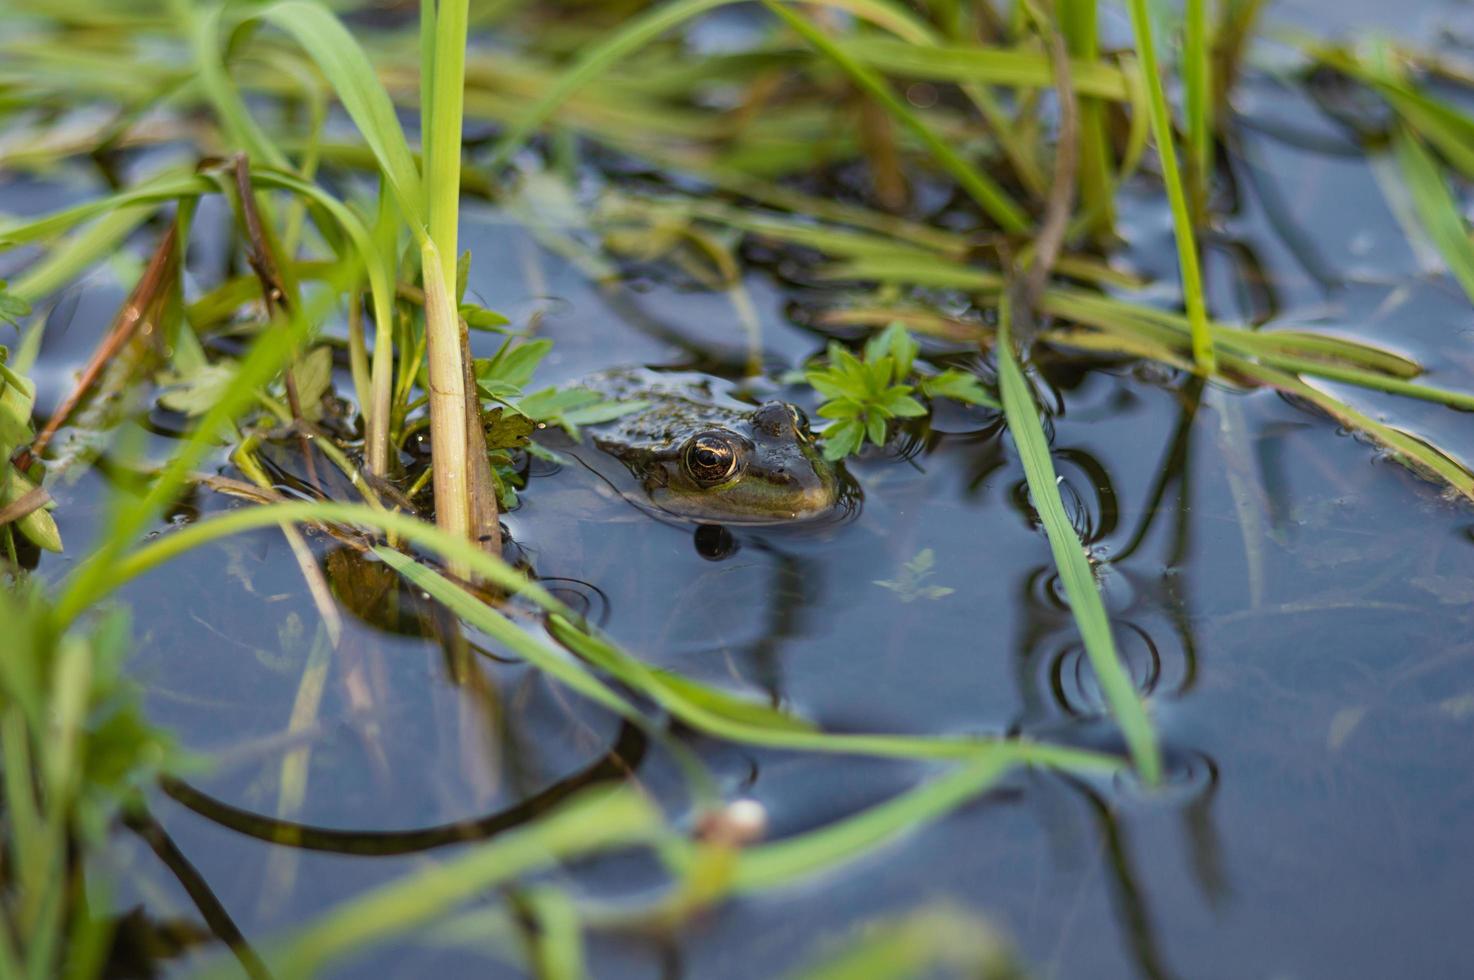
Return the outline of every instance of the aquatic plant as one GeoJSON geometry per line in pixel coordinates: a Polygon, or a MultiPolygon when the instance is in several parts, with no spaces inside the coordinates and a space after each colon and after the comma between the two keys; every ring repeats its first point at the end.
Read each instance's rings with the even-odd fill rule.
{"type": "Polygon", "coordinates": [[[143,718],[134,688],[123,671],[129,629],[127,613],[114,606],[86,628],[58,629],[51,606],[35,585],[24,583],[0,591],[0,620],[6,624],[6,650],[0,661],[0,758],[3,762],[4,848],[0,874],[0,972],[9,977],[98,976],[104,970],[115,925],[107,911],[106,895],[118,883],[88,867],[87,856],[102,847],[118,819],[141,819],[143,794],[158,773],[177,763],[170,740],[143,718]]]}
{"type": "Polygon", "coordinates": [[[916,374],[919,346],[897,322],[867,340],[862,360],[837,343],[830,344],[825,366],[811,368],[803,375],[816,392],[828,399],[818,409],[820,415],[834,422],[824,430],[825,456],[837,460],[858,451],[866,439],[879,447],[887,443],[888,423],[895,419],[915,418],[928,414],[928,407],[912,395],[918,393],[929,399],[946,398],[965,404],[1002,407],[984,390],[975,375],[953,368],[925,374],[916,374]]]}

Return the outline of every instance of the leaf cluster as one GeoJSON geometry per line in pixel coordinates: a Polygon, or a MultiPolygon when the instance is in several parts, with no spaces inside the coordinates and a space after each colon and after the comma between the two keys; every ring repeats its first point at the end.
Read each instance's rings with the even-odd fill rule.
{"type": "Polygon", "coordinates": [[[478,389],[482,400],[493,404],[484,412],[487,448],[490,454],[502,504],[509,505],[516,500],[512,487],[520,484],[511,450],[524,450],[536,454],[543,453],[530,438],[534,431],[554,424],[576,438],[579,427],[609,421],[642,407],[645,403],[608,400],[601,393],[585,387],[547,387],[525,395],[537,367],[552,348],[552,341],[544,339],[530,341],[510,336],[491,358],[474,361],[478,389]]]}
{"type": "MultiPolygon", "coordinates": [[[[525,341],[518,338],[509,338],[493,357],[476,361],[477,384],[483,400],[496,403],[540,427],[556,425],[575,437],[580,426],[606,422],[644,407],[644,402],[609,400],[597,391],[581,386],[543,388],[530,394],[523,394],[537,367],[553,346],[550,340],[525,341]]],[[[533,430],[529,428],[511,443],[498,444],[488,432],[488,448],[517,448],[527,445],[525,436],[533,430]]]]}
{"type": "Polygon", "coordinates": [[[838,343],[830,343],[825,361],[804,373],[809,384],[827,400],[818,408],[818,415],[833,421],[822,433],[825,458],[836,460],[859,452],[867,440],[878,446],[886,444],[891,420],[926,416],[930,409],[916,395],[930,402],[940,398],[996,408],[998,404],[973,374],[952,368],[935,373],[926,372],[918,364],[919,345],[900,323],[894,323],[868,340],[859,357],[838,343]]]}

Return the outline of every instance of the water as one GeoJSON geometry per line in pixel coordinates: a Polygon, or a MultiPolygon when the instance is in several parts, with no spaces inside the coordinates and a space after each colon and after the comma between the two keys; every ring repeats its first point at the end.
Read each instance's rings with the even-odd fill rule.
{"type": "MultiPolygon", "coordinates": [[[[1131,674],[1150,699],[1169,759],[1169,786],[1157,794],[1034,771],[838,871],[765,896],[732,901],[673,937],[590,936],[599,976],[759,977],[785,973],[862,925],[938,901],[981,912],[1008,934],[1041,977],[1461,976],[1471,899],[1474,693],[1474,515],[1322,418],[1272,393],[1206,385],[1152,366],[1099,364],[1047,354],[1040,379],[1063,406],[1051,429],[1066,500],[1100,570],[1103,596],[1131,674]]],[[[682,819],[689,804],[670,754],[513,659],[456,659],[415,631],[387,632],[374,614],[395,594],[414,611],[414,596],[368,574],[328,538],[311,540],[337,585],[360,589],[363,617],[347,615],[340,657],[328,658],[314,721],[297,738],[284,735],[312,663],[317,616],[280,531],[250,533],[182,558],[124,591],[136,623],[133,666],[152,718],[216,765],[152,800],[153,813],[223,913],[253,942],[263,942],[343,900],[457,850],[468,820],[488,834],[525,821],[574,787],[631,774],[682,819]],[[300,806],[282,806],[278,781],[283,756],[307,745],[312,750],[300,806]],[[277,816],[304,827],[307,850],[262,841],[277,816]]],[[[1053,741],[1118,749],[1029,502],[1020,465],[995,413],[949,409],[903,453],[876,454],[851,467],[865,497],[857,518],[815,529],[738,530],[718,547],[606,495],[580,466],[538,467],[507,526],[540,575],[644,660],[793,711],[836,731],[1033,735],[1053,741]]],[[[1226,318],[1324,328],[1406,352],[1430,366],[1429,384],[1469,390],[1470,306],[1449,279],[1430,275],[1378,190],[1383,161],[1334,146],[1339,131],[1297,92],[1255,81],[1241,95],[1247,124],[1230,166],[1238,196],[1205,254],[1215,311],[1226,318]]],[[[612,365],[741,365],[750,345],[727,298],[649,275],[611,295],[498,212],[470,208],[464,226],[475,294],[556,342],[539,380],[557,384],[612,365]]],[[[926,766],[753,749],[687,736],[726,794],[763,802],[776,840],[849,816],[929,777],[926,766]]],[[[122,297],[104,271],[62,303],[37,372],[41,412],[56,404],[122,297]]],[[[139,838],[122,835],[106,861],[127,874],[118,909],[140,904],[154,920],[201,921],[200,902],[139,838]]],[[[823,301],[753,266],[745,279],[769,367],[794,368],[827,339],[790,321],[791,303],[823,301]]],[[[1474,437],[1462,413],[1334,387],[1352,402],[1474,461],[1474,437]]],[[[347,976],[518,971],[468,954],[403,941],[346,965],[347,976]]],[[[1170,224],[1155,191],[1144,185],[1122,195],[1128,259],[1171,281],[1170,224]]],[[[68,557],[43,557],[41,575],[63,576],[95,533],[108,483],[94,473],[55,490],[68,557]]],[[[557,880],[610,897],[646,889],[650,869],[614,859],[564,870],[557,880]]],[[[191,509],[221,511],[230,501],[201,490],[191,509]]]]}

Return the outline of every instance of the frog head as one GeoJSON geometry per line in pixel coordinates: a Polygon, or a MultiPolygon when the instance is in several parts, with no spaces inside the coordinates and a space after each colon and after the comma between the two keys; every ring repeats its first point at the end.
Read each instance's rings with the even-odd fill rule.
{"type": "Polygon", "coordinates": [[[663,512],[689,520],[726,524],[759,525],[801,521],[832,513],[842,500],[842,479],[835,465],[822,457],[802,411],[782,401],[770,401],[742,413],[722,413],[709,419],[689,419],[667,431],[663,446],[649,450],[643,460],[632,459],[628,453],[618,453],[641,480],[650,503],[663,512]]]}

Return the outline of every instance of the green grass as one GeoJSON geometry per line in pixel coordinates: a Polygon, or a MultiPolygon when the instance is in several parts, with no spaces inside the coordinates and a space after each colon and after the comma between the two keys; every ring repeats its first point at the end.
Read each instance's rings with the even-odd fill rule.
{"type": "MultiPolygon", "coordinates": [[[[1366,391],[1467,412],[1474,396],[1454,381],[1431,385],[1417,360],[1329,331],[1249,327],[1213,319],[1199,264],[1199,235],[1214,224],[1215,151],[1236,124],[1228,89],[1244,69],[1263,3],[1186,1],[1179,31],[1156,39],[1149,0],[1128,0],[1134,49],[1103,49],[1097,0],[995,5],[842,0],[748,4],[763,25],[748,51],[704,53],[682,42],[690,23],[738,0],[678,0],[563,16],[522,3],[427,2],[412,22],[356,17],[361,3],[18,0],[0,14],[0,166],[48,177],[107,165],[119,146],[158,150],[110,191],[44,215],[0,217],[0,250],[27,250],[0,296],[0,330],[17,329],[0,378],[0,445],[7,457],[34,438],[29,374],[56,296],[91,275],[139,276],[132,254],[171,227],[188,253],[198,202],[219,195],[242,220],[225,234],[274,260],[285,294],[264,304],[265,274],[163,283],[157,327],[175,338],[158,365],[110,381],[143,402],[167,388],[193,428],[162,460],[143,460],[126,443],[109,450],[136,479],[111,502],[101,539],[41,585],[24,581],[20,547],[65,548],[28,470],[0,481],[0,508],[28,504],[0,533],[16,588],[0,591],[0,619],[15,626],[20,651],[0,661],[0,754],[6,802],[0,976],[96,975],[108,933],[79,897],[110,820],[138,812],[136,789],[172,760],[165,736],[138,722],[119,666],[125,645],[115,596],[173,559],[255,529],[283,529],[324,619],[307,693],[335,654],[337,616],[302,534],[331,527],[491,646],[555,681],[574,715],[598,708],[637,726],[676,759],[698,816],[724,800],[685,737],[770,752],[908,760],[924,771],[910,791],[799,835],[763,843],[709,840],[629,786],[581,797],[511,833],[361,895],[265,948],[280,974],[307,975],[412,933],[484,947],[549,976],[581,975],[587,929],[670,930],[735,898],[807,888],[833,870],[866,859],[1032,767],[1084,779],[1113,778],[1128,767],[1120,757],[1024,738],[829,730],[812,719],[649,664],[499,558],[495,508],[516,478],[507,456],[537,424],[573,424],[619,410],[576,391],[523,393],[548,346],[511,339],[495,359],[468,364],[467,329],[504,329],[503,318],[466,300],[458,226],[466,197],[493,197],[608,289],[621,248],[702,272],[752,318],[738,245],[757,240],[806,257],[824,295],[824,320],[874,330],[806,362],[830,458],[861,455],[946,399],[1001,411],[1088,660],[1141,783],[1164,779],[1160,736],[1121,659],[1091,558],[1070,520],[1029,367],[1038,343],[1085,358],[1149,359],[1229,388],[1268,387],[1311,405],[1421,476],[1474,501],[1474,478],[1461,460],[1360,406],[1366,391]],[[320,454],[361,500],[279,501],[258,455],[268,426],[298,425],[297,387],[320,399],[330,351],[346,346],[362,440],[319,439],[320,454]],[[1166,198],[1179,262],[1181,313],[1117,259],[1116,190],[1125,182],[1166,198]],[[552,871],[584,855],[647,849],[666,869],[659,892],[617,908],[585,898],[552,871]],[[149,538],[164,514],[226,449],[258,501],[149,538]],[[570,189],[592,144],[692,178],[668,187],[606,186],[591,210],[570,189]],[[428,424],[437,526],[397,506],[392,488],[412,489],[399,451],[428,424]],[[969,347],[998,377],[937,362],[910,334],[926,331],[969,347]],[[946,227],[912,205],[922,184],[956,193],[946,227]],[[555,215],[519,194],[529,173],[575,204],[555,215]],[[1042,254],[1048,275],[1031,296],[1012,272],[1042,254]],[[1079,119],[1063,132],[1056,102],[1064,77],[1079,119]],[[467,120],[497,127],[491,146],[463,143],[467,120]],[[504,29],[499,45],[469,43],[477,23],[504,29]],[[206,353],[226,336],[240,345],[232,361],[206,353]],[[488,446],[478,382],[497,420],[488,446]],[[832,195],[841,168],[868,175],[832,195]],[[1017,337],[1013,316],[1041,326],[1036,337],[1017,337]],[[1153,145],[1161,179],[1138,172],[1153,145]],[[346,338],[325,328],[338,315],[350,319],[346,338]],[[1056,30],[1070,57],[1050,58],[1056,30]]],[[[1474,247],[1459,201],[1474,173],[1474,119],[1422,81],[1444,70],[1436,60],[1383,44],[1348,49],[1300,38],[1302,56],[1382,97],[1393,114],[1387,144],[1415,235],[1431,241],[1452,279],[1474,301],[1474,247]]],[[[816,954],[809,977],[900,975],[937,966],[1006,971],[1003,947],[974,917],[922,909],[816,954]]],[[[279,785],[300,795],[303,771],[281,768],[279,785]]]]}
{"type": "Polygon", "coordinates": [[[1048,443],[1031,390],[1017,360],[1010,331],[1011,309],[1006,296],[1000,309],[999,336],[995,347],[999,369],[999,384],[1008,427],[1024,469],[1032,501],[1045,530],[1056,567],[1091,664],[1106,701],[1125,738],[1140,777],[1149,785],[1157,784],[1162,774],[1161,753],[1155,730],[1116,649],[1112,630],[1087,553],[1063,505],[1048,443]]]}
{"type": "MultiPolygon", "coordinates": [[[[1178,164],[1175,132],[1165,93],[1146,0],[1128,0],[1136,42],[1136,51],[1141,63],[1148,94],[1149,117],[1172,215],[1178,254],[1183,296],[1192,330],[1194,363],[1200,372],[1211,374],[1215,369],[1215,355],[1208,328],[1207,304],[1200,270],[1198,249],[1190,205],[1178,164]]],[[[1196,83],[1189,82],[1190,91],[1200,88],[1196,83]]]]}

